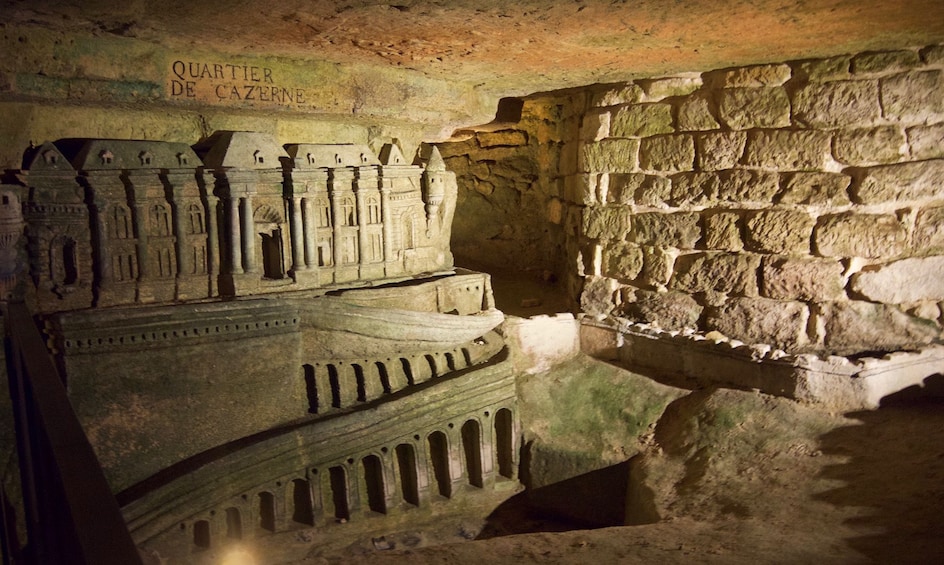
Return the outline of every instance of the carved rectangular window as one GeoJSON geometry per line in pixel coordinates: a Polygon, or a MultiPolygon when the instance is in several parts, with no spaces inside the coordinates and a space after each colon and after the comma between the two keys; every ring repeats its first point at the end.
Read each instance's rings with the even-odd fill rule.
{"type": "Polygon", "coordinates": [[[192,249],[192,274],[198,275],[207,273],[206,262],[206,248],[202,245],[195,245],[192,249]]]}
{"type": "Polygon", "coordinates": [[[371,260],[375,262],[383,260],[383,251],[381,234],[374,233],[370,235],[370,240],[371,260]]]}
{"type": "Polygon", "coordinates": [[[358,262],[357,249],[357,236],[345,236],[342,240],[342,262],[345,264],[355,264],[358,262]]]}
{"type": "Polygon", "coordinates": [[[325,239],[320,241],[317,248],[318,258],[318,266],[328,266],[332,264],[332,248],[330,239],[325,239]]]}

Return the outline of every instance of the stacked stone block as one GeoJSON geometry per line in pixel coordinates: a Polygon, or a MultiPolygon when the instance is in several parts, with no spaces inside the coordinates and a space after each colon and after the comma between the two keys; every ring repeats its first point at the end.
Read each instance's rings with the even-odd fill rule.
{"type": "Polygon", "coordinates": [[[942,338],[944,279],[944,46],[738,68],[649,80],[590,91],[577,136],[562,149],[577,151],[572,168],[562,161],[566,215],[577,218],[568,263],[581,281],[580,309],[591,314],[615,314],[677,330],[716,331],[744,341],[769,344],[793,351],[829,351],[843,354],[914,347],[942,338]]]}

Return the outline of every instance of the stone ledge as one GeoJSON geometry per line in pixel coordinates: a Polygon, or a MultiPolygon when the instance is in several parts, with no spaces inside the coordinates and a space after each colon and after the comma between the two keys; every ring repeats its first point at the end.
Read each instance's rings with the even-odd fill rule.
{"type": "Polygon", "coordinates": [[[726,337],[716,332],[704,334],[691,329],[668,331],[646,324],[634,323],[625,319],[603,316],[582,316],[581,321],[581,343],[584,353],[604,359],[616,361],[632,370],[642,370],[659,375],[688,380],[703,386],[757,389],[764,393],[793,399],[837,410],[875,409],[879,406],[883,398],[908,388],[923,387],[928,377],[944,373],[944,344],[929,345],[916,351],[899,351],[876,357],[865,357],[806,354],[792,354],[765,344],[749,344],[726,337]]]}

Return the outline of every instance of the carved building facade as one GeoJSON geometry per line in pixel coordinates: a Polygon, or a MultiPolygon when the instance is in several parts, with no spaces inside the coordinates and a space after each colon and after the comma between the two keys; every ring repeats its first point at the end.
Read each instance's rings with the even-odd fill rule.
{"type": "Polygon", "coordinates": [[[385,146],[379,159],[367,146],[348,144],[292,144],[281,147],[270,135],[251,132],[219,132],[193,147],[183,143],[127,140],[65,139],[28,149],[24,157],[24,168],[14,174],[20,186],[9,185],[8,198],[24,200],[28,263],[39,309],[48,312],[94,307],[188,301],[286,291],[328,289],[452,270],[453,258],[448,246],[456,195],[455,175],[447,171],[436,149],[417,164],[408,164],[396,146],[385,146]]]}

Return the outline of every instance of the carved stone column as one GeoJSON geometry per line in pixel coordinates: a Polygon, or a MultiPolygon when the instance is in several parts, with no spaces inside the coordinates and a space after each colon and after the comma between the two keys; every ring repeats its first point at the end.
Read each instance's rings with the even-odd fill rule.
{"type": "Polygon", "coordinates": [[[253,273],[257,271],[255,257],[254,234],[254,223],[252,203],[251,195],[247,195],[242,198],[242,215],[241,238],[245,273],[253,273]]]}
{"type": "Polygon", "coordinates": [[[292,211],[291,224],[291,246],[292,260],[293,264],[292,269],[296,271],[307,269],[307,265],[304,260],[304,241],[303,230],[302,207],[302,198],[293,196],[291,200],[292,211]]]}
{"type": "Polygon", "coordinates": [[[304,237],[304,258],[306,266],[310,268],[316,265],[316,239],[315,235],[317,223],[317,219],[315,215],[313,200],[312,198],[302,198],[304,237]]]}
{"type": "Polygon", "coordinates": [[[332,221],[334,266],[335,270],[339,269],[342,264],[342,250],[343,244],[341,232],[342,214],[339,197],[336,190],[334,175],[329,178],[329,193],[334,221],[332,221]]]}
{"type": "Polygon", "coordinates": [[[357,214],[358,238],[358,263],[362,264],[366,263],[369,257],[369,237],[367,232],[368,218],[364,194],[365,188],[361,185],[364,181],[360,178],[358,178],[355,185],[355,198],[357,214]]]}
{"type": "Polygon", "coordinates": [[[209,195],[206,200],[206,208],[207,252],[207,268],[210,279],[210,296],[215,296],[217,293],[217,287],[216,278],[219,274],[220,270],[220,256],[219,229],[217,219],[217,212],[218,200],[215,196],[209,195]]]}
{"type": "Polygon", "coordinates": [[[393,240],[392,233],[393,226],[392,225],[393,221],[391,216],[389,200],[391,189],[387,186],[380,187],[381,197],[381,211],[383,226],[383,241],[384,261],[389,262],[394,260],[393,240]]]}
{"type": "Polygon", "coordinates": [[[132,199],[133,203],[132,214],[132,222],[134,233],[137,237],[136,248],[138,263],[138,275],[137,280],[144,281],[149,278],[149,262],[148,245],[147,222],[147,211],[145,199],[137,194],[132,187],[132,199]]]}
{"type": "Polygon", "coordinates": [[[231,270],[232,274],[241,274],[244,272],[242,264],[241,241],[239,207],[239,199],[231,195],[228,201],[228,216],[230,232],[230,248],[231,270]]]}

